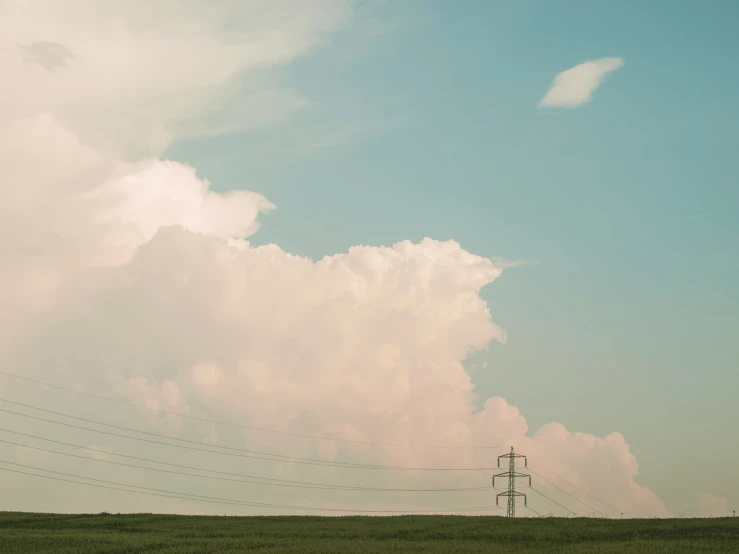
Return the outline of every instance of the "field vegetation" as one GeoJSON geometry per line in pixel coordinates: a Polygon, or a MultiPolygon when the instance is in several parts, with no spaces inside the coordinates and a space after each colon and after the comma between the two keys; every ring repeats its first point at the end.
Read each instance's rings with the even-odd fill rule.
{"type": "Polygon", "coordinates": [[[501,517],[414,516],[382,517],[210,517],[139,514],[131,515],[71,515],[0,512],[0,550],[3,554],[20,553],[182,553],[289,552],[293,553],[464,552],[739,552],[739,518],[647,520],[570,519],[546,518],[509,520],[501,517]]]}

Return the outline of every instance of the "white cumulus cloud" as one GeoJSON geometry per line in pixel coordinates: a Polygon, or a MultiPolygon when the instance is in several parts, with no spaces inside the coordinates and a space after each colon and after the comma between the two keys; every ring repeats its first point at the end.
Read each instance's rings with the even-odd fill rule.
{"type": "MultiPolygon", "coordinates": [[[[501,397],[488,398],[478,410],[476,392],[463,363],[468,354],[507,337],[479,292],[501,274],[502,267],[449,241],[402,241],[387,247],[361,246],[315,261],[286,252],[277,245],[254,247],[247,240],[273,205],[257,192],[217,193],[192,167],[160,157],[172,139],[264,125],[303,105],[300,93],[281,82],[278,67],[324,43],[331,32],[350,21],[349,5],[338,0],[125,3],[108,0],[7,0],[0,5],[0,69],[8,86],[0,89],[0,366],[13,372],[159,409],[285,431],[371,442],[436,445],[498,444],[503,450],[396,448],[275,436],[75,398],[2,379],[4,397],[93,419],[220,445],[238,445],[289,455],[366,463],[426,466],[489,466],[511,445],[528,454],[535,472],[554,471],[578,487],[570,492],[590,504],[584,490],[632,515],[669,515],[661,500],[637,481],[638,465],[624,437],[616,432],[601,438],[550,424],[532,432],[520,411],[501,397]]],[[[81,455],[85,444],[106,444],[106,460],[120,453],[203,467],[282,478],[401,488],[489,486],[490,473],[364,472],[287,464],[211,458],[108,436],[101,438],[4,413],[2,425],[70,442],[81,455]]],[[[449,508],[493,503],[491,491],[446,495],[354,493],[239,487],[136,470],[108,469],[98,462],[54,458],[54,469],[146,486],[277,503],[354,508],[449,508]]],[[[85,511],[171,511],[218,514],[221,508],[86,490],[77,494],[49,494],[50,484],[0,473],[1,509],[85,511]]],[[[530,506],[557,511],[530,491],[530,506]]],[[[4,459],[21,459],[20,449],[0,447],[4,459]]],[[[557,491],[539,480],[541,490],[557,491]]]]}
{"type": "Polygon", "coordinates": [[[557,74],[544,97],[538,103],[538,107],[559,107],[570,108],[579,106],[590,101],[595,90],[600,86],[607,75],[623,66],[623,59],[616,57],[609,57],[584,62],[557,74]]]}

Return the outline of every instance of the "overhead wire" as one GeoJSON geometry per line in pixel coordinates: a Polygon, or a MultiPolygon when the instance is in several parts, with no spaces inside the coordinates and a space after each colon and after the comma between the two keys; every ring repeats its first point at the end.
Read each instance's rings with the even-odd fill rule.
{"type": "MultiPolygon", "coordinates": [[[[246,479],[239,479],[209,475],[196,474],[150,467],[78,455],[0,439],[1,443],[85,460],[170,474],[224,481],[261,485],[328,490],[374,492],[463,492],[486,491],[493,490],[490,487],[420,489],[368,487],[361,487],[342,485],[323,484],[275,479],[216,471],[210,469],[194,467],[125,455],[94,448],[70,444],[39,437],[33,437],[103,454],[131,458],[168,466],[183,467],[200,471],[246,477],[246,479]]],[[[22,433],[17,433],[22,435],[33,436],[22,433]]],[[[1,427],[0,431],[7,431],[1,427]]]]}
{"type": "Polygon", "coordinates": [[[572,513],[573,515],[577,515],[576,513],[560,503],[554,500],[548,496],[536,489],[532,487],[528,487],[532,490],[538,494],[552,502],[565,510],[569,513],[572,513]]]}
{"type": "Polygon", "coordinates": [[[606,517],[606,514],[602,512],[581,500],[550,481],[545,478],[535,471],[530,467],[527,467],[529,471],[534,474],[543,481],[549,484],[562,492],[576,501],[580,503],[601,515],[601,516],[606,517]]]}
{"type": "Polygon", "coordinates": [[[545,517],[537,511],[527,505],[524,505],[524,509],[525,508],[531,511],[535,514],[540,517],[545,517]]]}
{"type": "Polygon", "coordinates": [[[0,374],[17,379],[72,393],[119,404],[169,415],[221,425],[263,432],[327,441],[350,443],[387,447],[419,448],[436,449],[500,449],[499,445],[427,445],[392,443],[337,438],[278,430],[216,420],[203,417],[190,415],[158,408],[133,403],[105,396],[78,390],[18,375],[0,370],[0,374]]]}
{"type": "MultiPolygon", "coordinates": [[[[356,469],[374,469],[424,471],[486,471],[493,468],[424,468],[351,463],[283,455],[218,445],[205,445],[199,442],[101,422],[0,398],[0,401],[76,420],[178,442],[210,447],[211,449],[189,447],[114,433],[47,419],[8,410],[1,411],[50,423],[123,438],[216,454],[236,456],[274,462],[294,463],[356,469]],[[215,450],[211,448],[244,453],[240,455],[215,450]]],[[[232,474],[248,479],[240,479],[194,474],[86,457],[7,441],[0,442],[61,455],[147,470],[202,478],[255,484],[329,490],[345,490],[383,492],[453,492],[490,490],[490,487],[479,487],[436,489],[410,489],[370,487],[354,487],[321,483],[293,482],[240,474],[232,474]]],[[[2,375],[64,391],[137,408],[210,423],[259,431],[329,441],[384,446],[419,448],[452,448],[456,449],[497,448],[497,446],[419,445],[374,442],[334,438],[269,429],[221,421],[150,407],[73,389],[1,371],[2,375]]],[[[114,455],[159,464],[221,474],[229,473],[112,453],[114,455]]],[[[564,482],[609,508],[622,514],[620,510],[599,499],[546,467],[541,467],[564,482]]],[[[547,483],[600,515],[605,516],[603,512],[586,503],[545,478],[532,469],[533,473],[547,483]]],[[[537,493],[570,513],[575,512],[536,489],[530,487],[537,493]]],[[[94,451],[97,449],[36,437],[40,439],[94,451]]],[[[2,429],[12,433],[18,432],[2,429]]],[[[532,512],[539,514],[529,507],[532,512]]]]}
{"type": "Polygon", "coordinates": [[[22,464],[0,460],[0,463],[77,479],[82,479],[99,483],[104,483],[104,485],[99,485],[82,481],[72,481],[68,479],[37,474],[1,467],[0,471],[8,471],[43,478],[69,482],[78,484],[141,494],[170,497],[192,501],[213,502],[225,504],[313,511],[323,511],[353,513],[432,513],[476,511],[495,509],[495,506],[486,506],[417,511],[409,510],[360,510],[340,508],[326,508],[310,506],[301,506],[254,502],[192,494],[127,484],[118,482],[98,479],[22,464]],[[128,488],[114,488],[116,487],[130,487],[128,488]]]}
{"type": "Polygon", "coordinates": [[[526,502],[516,501],[516,505],[521,508],[524,508],[529,510],[536,514],[537,516],[542,517],[541,514],[532,508],[528,506],[526,502]]]}
{"type": "MultiPolygon", "coordinates": [[[[206,445],[200,442],[104,423],[9,400],[0,398],[0,401],[76,420],[164,439],[207,447],[211,449],[188,447],[114,433],[47,419],[8,410],[1,411],[50,423],[128,439],[210,453],[256,459],[267,461],[359,469],[370,469],[424,471],[487,471],[493,469],[488,467],[468,468],[430,468],[378,465],[343,462],[283,455],[218,445],[206,445]],[[212,449],[213,448],[243,453],[237,454],[212,449]]],[[[298,482],[223,472],[112,453],[117,456],[200,471],[246,477],[247,480],[231,479],[185,473],[74,455],[6,441],[0,441],[15,445],[83,459],[187,476],[301,488],[312,488],[328,490],[345,490],[385,492],[453,492],[490,490],[490,487],[480,487],[437,489],[400,489],[373,487],[354,487],[321,483],[298,482]]],[[[418,448],[463,449],[495,449],[499,446],[422,445],[387,443],[335,438],[276,430],[222,421],[145,406],[25,377],[0,370],[2,375],[60,390],[132,407],[209,423],[271,433],[338,442],[383,446],[418,448]]],[[[599,499],[548,468],[541,467],[569,485],[611,509],[622,514],[620,510],[599,499]]],[[[605,514],[548,480],[532,469],[539,478],[585,506],[601,515],[605,514]]],[[[571,513],[575,512],[532,487],[535,492],[571,513]]],[[[94,451],[97,449],[36,437],[40,439],[94,451]]],[[[5,429],[1,430],[32,437],[34,436],[5,429]]]]}
{"type": "Polygon", "coordinates": [[[616,508],[594,496],[583,489],[572,483],[560,475],[547,468],[545,465],[540,467],[553,475],[557,477],[566,483],[593,499],[607,507],[623,515],[625,513],[617,508],[616,508]]]}
{"type": "Polygon", "coordinates": [[[262,477],[222,471],[166,462],[135,456],[125,454],[115,453],[92,447],[88,447],[21,432],[0,428],[0,431],[4,431],[10,433],[75,448],[83,449],[106,455],[113,455],[119,457],[180,468],[200,471],[204,471],[217,474],[256,479],[273,482],[297,484],[304,484],[336,488],[344,488],[349,486],[343,485],[308,482],[262,477]]]}
{"type": "Polygon", "coordinates": [[[0,412],[4,412],[54,424],[107,435],[177,448],[228,456],[262,460],[273,462],[294,463],[298,464],[353,469],[409,471],[489,471],[493,468],[483,467],[449,468],[431,467],[415,467],[378,465],[343,462],[336,462],[318,459],[287,456],[218,445],[207,445],[194,441],[139,430],[100,422],[15,402],[0,398],[0,402],[5,402],[72,419],[85,421],[98,425],[115,428],[165,439],[203,446],[207,446],[211,448],[201,448],[164,442],[91,428],[53,420],[0,408],[0,412]],[[229,451],[225,452],[211,449],[218,448],[229,451]]]}

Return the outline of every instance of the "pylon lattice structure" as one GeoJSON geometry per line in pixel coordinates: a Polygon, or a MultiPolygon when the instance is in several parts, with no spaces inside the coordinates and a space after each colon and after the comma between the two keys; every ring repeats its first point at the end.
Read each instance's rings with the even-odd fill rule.
{"type": "Polygon", "coordinates": [[[516,497],[523,497],[524,501],[524,505],[527,505],[527,499],[526,494],[515,491],[516,478],[529,478],[529,486],[531,486],[531,475],[520,473],[516,471],[515,462],[516,458],[524,458],[524,467],[527,467],[527,459],[525,455],[515,453],[512,446],[510,453],[498,457],[498,469],[500,465],[501,458],[508,458],[509,468],[507,472],[494,475],[492,479],[493,487],[495,487],[495,478],[508,477],[508,490],[500,493],[496,496],[496,505],[498,505],[499,498],[503,496],[507,497],[507,517],[515,517],[515,503],[516,497]]]}

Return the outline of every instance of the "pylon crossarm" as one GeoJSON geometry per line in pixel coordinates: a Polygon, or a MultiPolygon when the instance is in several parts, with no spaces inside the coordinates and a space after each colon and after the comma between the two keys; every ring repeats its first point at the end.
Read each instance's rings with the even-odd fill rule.
{"type": "Polygon", "coordinates": [[[532,478],[531,476],[527,474],[518,473],[514,473],[511,475],[515,478],[528,478],[529,480],[529,486],[533,485],[532,484],[532,478]]]}
{"type": "Polygon", "coordinates": [[[507,473],[503,474],[498,474],[493,476],[492,483],[492,484],[495,489],[495,479],[496,477],[501,478],[506,477],[504,478],[508,478],[509,477],[507,473]]]}
{"type": "Polygon", "coordinates": [[[526,494],[515,491],[507,491],[496,495],[499,496],[526,496],[526,494]]]}
{"type": "Polygon", "coordinates": [[[509,470],[508,472],[497,474],[494,475],[494,477],[509,477],[512,475],[515,477],[530,477],[530,475],[521,473],[514,471],[512,474],[509,470]]]}

